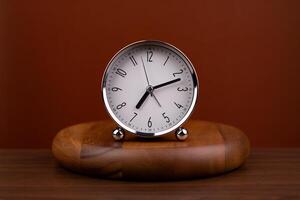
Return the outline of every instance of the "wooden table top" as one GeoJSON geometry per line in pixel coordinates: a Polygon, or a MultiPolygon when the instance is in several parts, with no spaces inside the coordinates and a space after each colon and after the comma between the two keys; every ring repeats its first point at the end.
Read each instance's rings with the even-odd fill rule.
{"type": "Polygon", "coordinates": [[[272,199],[300,199],[300,148],[295,149],[254,149],[251,154],[246,164],[237,170],[223,175],[210,178],[187,181],[167,182],[130,182],[105,180],[83,176],[65,170],[58,166],[54,160],[50,150],[0,150],[0,200],[13,199],[98,199],[152,199],[206,199],[272,199]]]}

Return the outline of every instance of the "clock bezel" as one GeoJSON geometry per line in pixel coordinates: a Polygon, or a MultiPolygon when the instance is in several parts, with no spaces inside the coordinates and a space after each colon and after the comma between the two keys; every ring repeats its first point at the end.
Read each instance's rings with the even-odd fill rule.
{"type": "Polygon", "coordinates": [[[105,105],[105,107],[110,116],[118,125],[120,127],[131,133],[141,137],[154,137],[159,136],[170,133],[178,128],[184,124],[188,119],[191,115],[195,107],[198,97],[198,92],[199,84],[197,74],[195,69],[192,63],[186,55],[180,50],[176,47],[168,43],[156,40],[142,40],[140,41],[134,42],[127,45],[118,51],[110,60],[106,67],[102,77],[102,82],[101,86],[102,92],[102,99],[105,105]],[[106,92],[106,82],[108,74],[108,70],[113,62],[118,56],[124,52],[139,46],[143,46],[150,45],[162,47],[166,48],[174,53],[183,59],[189,69],[191,73],[193,84],[193,97],[192,102],[185,115],[178,123],[171,127],[162,131],[152,133],[139,131],[135,130],[128,126],[118,119],[116,115],[113,113],[112,109],[109,104],[106,92]]]}

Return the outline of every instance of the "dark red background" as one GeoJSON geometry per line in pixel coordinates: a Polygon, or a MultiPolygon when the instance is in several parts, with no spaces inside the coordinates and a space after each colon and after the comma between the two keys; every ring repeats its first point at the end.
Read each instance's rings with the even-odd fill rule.
{"type": "Polygon", "coordinates": [[[128,43],[143,39],[155,39],[169,42],[184,51],[190,58],[197,70],[200,80],[200,101],[192,118],[228,123],[237,126],[246,132],[253,146],[285,146],[300,146],[299,118],[300,106],[300,87],[299,83],[300,61],[300,1],[292,1],[274,0],[270,1],[252,0],[239,1],[235,0],[219,1],[210,0],[202,1],[164,1],[160,0],[142,1],[79,1],[67,0],[61,1],[19,0],[0,0],[0,147],[35,147],[50,147],[51,141],[57,131],[62,128],[76,123],[107,118],[100,96],[100,82],[105,66],[115,52],[128,43]]]}

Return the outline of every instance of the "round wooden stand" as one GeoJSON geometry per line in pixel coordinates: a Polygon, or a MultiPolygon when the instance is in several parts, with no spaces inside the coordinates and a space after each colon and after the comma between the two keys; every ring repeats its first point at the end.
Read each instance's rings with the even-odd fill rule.
{"type": "Polygon", "coordinates": [[[54,156],[61,165],[73,171],[100,177],[105,178],[131,180],[141,180],[145,181],[154,180],[175,180],[205,177],[223,173],[237,168],[244,163],[249,153],[250,148],[248,140],[244,133],[238,129],[227,125],[209,122],[189,120],[184,126],[189,132],[189,136],[187,140],[183,141],[177,141],[174,134],[168,134],[159,138],[149,139],[139,138],[131,134],[127,133],[124,140],[119,142],[113,140],[111,133],[116,126],[112,121],[103,121],[86,123],[80,124],[64,129],[57,134],[53,142],[52,149],[54,156]]]}

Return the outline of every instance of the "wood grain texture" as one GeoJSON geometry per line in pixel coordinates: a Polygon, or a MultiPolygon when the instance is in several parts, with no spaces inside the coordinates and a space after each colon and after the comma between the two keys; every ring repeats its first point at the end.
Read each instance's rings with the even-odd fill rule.
{"type": "Polygon", "coordinates": [[[125,140],[121,142],[114,141],[111,135],[112,130],[115,128],[115,124],[109,121],[94,122],[81,124],[66,128],[58,133],[53,142],[52,150],[55,158],[65,167],[77,172],[98,176],[103,178],[133,180],[176,180],[196,178],[210,176],[230,171],[238,167],[244,163],[249,153],[250,149],[248,140],[244,133],[238,129],[227,125],[209,122],[199,121],[190,121],[185,126],[189,131],[189,137],[185,142],[177,141],[174,134],[169,134],[159,138],[149,139],[139,138],[131,134],[127,134],[125,140]]]}
{"type": "Polygon", "coordinates": [[[129,182],[114,180],[108,180],[93,178],[69,172],[58,166],[54,160],[50,150],[28,150],[23,149],[13,150],[0,150],[0,200],[56,200],[60,199],[67,200],[100,200],[112,199],[149,200],[158,200],[183,199],[196,200],[200,199],[211,200],[219,199],[230,200],[236,199],[251,200],[264,200],[268,199],[277,200],[296,200],[300,199],[300,148],[296,149],[256,149],[252,150],[246,164],[237,170],[223,175],[209,178],[185,181],[165,182],[129,182]]]}

